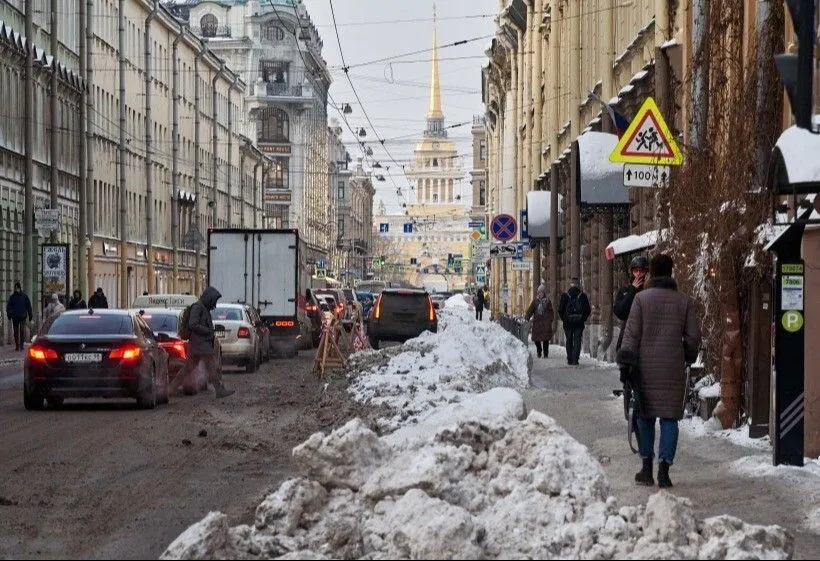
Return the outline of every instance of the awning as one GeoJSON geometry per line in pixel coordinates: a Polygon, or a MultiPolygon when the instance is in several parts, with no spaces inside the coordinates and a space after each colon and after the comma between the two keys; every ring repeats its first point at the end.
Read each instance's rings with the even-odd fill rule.
{"type": "Polygon", "coordinates": [[[598,206],[629,205],[629,190],[624,186],[623,177],[623,164],[616,164],[609,161],[609,157],[617,144],[619,138],[613,134],[590,131],[585,133],[578,137],[578,154],[580,198],[581,205],[598,206]]]}
{"type": "Polygon", "coordinates": [[[641,234],[625,236],[612,241],[606,248],[604,252],[607,260],[612,260],[619,255],[631,253],[653,247],[658,243],[660,233],[660,239],[664,239],[668,232],[667,228],[663,230],[654,230],[641,234]]]}

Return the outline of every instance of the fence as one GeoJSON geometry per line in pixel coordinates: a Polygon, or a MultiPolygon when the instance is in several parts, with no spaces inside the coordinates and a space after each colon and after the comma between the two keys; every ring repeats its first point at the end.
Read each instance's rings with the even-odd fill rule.
{"type": "Polygon", "coordinates": [[[523,316],[516,316],[502,313],[499,316],[498,322],[502,327],[513,335],[526,345],[528,345],[528,342],[530,330],[530,323],[525,320],[523,316]]]}

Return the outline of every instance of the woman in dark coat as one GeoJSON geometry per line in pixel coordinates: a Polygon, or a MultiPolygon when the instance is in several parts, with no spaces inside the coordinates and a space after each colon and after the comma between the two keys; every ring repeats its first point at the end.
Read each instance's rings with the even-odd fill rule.
{"type": "Polygon", "coordinates": [[[549,341],[552,337],[553,333],[554,309],[552,304],[547,294],[546,286],[541,283],[536,292],[536,297],[532,302],[526,311],[525,318],[529,322],[532,318],[532,326],[531,337],[537,349],[537,356],[547,358],[549,350],[549,341]]]}

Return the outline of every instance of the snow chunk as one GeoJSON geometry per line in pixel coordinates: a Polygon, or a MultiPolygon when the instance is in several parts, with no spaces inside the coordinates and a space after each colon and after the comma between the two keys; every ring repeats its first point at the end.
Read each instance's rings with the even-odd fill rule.
{"type": "Polygon", "coordinates": [[[455,294],[448,298],[444,303],[444,309],[455,308],[459,308],[468,309],[469,305],[464,294],[455,294]]]}
{"type": "Polygon", "coordinates": [[[817,154],[820,154],[820,134],[815,134],[796,126],[791,126],[782,133],[775,146],[780,150],[785,165],[789,183],[793,184],[812,183],[820,183],[820,162],[817,158],[817,154]]]}
{"type": "Polygon", "coordinates": [[[699,397],[703,399],[710,398],[720,398],[720,389],[721,387],[719,382],[712,383],[714,384],[699,389],[698,392],[699,397]]]}
{"type": "Polygon", "coordinates": [[[220,512],[211,512],[202,519],[189,527],[173,541],[161,555],[159,559],[212,559],[217,551],[221,550],[227,544],[229,528],[226,515],[220,512]]]}

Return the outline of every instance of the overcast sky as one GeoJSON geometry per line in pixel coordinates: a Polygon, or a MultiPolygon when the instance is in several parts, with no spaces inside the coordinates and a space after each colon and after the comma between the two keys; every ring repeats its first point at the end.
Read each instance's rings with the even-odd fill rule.
{"type": "MultiPolygon", "coordinates": [[[[400,212],[402,199],[397,196],[396,185],[410,197],[409,182],[382,148],[365,117],[366,112],[393,158],[400,164],[407,164],[416,141],[423,133],[428,102],[433,23],[432,18],[433,2],[421,0],[332,0],[345,64],[350,68],[349,74],[363,104],[361,108],[341,68],[343,64],[331,17],[331,0],[304,0],[313,21],[319,30],[324,44],[323,53],[333,77],[330,95],[337,105],[349,103],[354,111],[346,117],[355,131],[364,126],[376,159],[384,166],[391,166],[384,182],[376,182],[375,210],[383,199],[389,213],[400,212]],[[420,51],[426,51],[375,63],[370,61],[420,51]]],[[[466,176],[472,166],[470,130],[473,115],[482,114],[480,70],[486,60],[484,52],[494,31],[493,18],[498,6],[498,0],[439,0],[437,4],[439,57],[442,103],[447,126],[467,121],[471,124],[448,130],[449,136],[456,142],[466,176]],[[440,48],[443,44],[476,39],[460,46],[440,48]]],[[[344,140],[354,160],[361,152],[353,136],[342,123],[345,130],[344,140]]],[[[460,186],[465,203],[471,198],[469,179],[465,177],[460,186]]],[[[328,118],[342,120],[329,101],[328,118]]]]}

